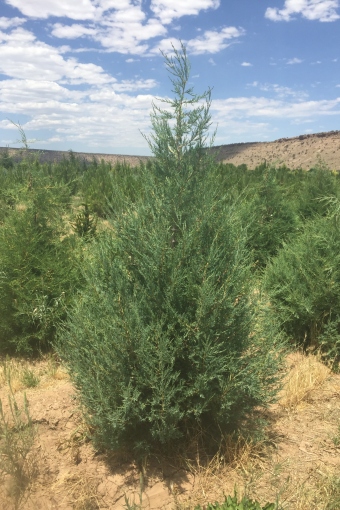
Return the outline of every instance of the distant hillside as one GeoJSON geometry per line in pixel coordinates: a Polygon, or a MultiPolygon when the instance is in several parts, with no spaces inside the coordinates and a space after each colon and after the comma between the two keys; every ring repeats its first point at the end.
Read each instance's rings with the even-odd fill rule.
{"type": "MultiPolygon", "coordinates": [[[[213,147],[212,151],[216,154],[216,160],[231,163],[237,165],[246,164],[251,170],[264,161],[277,165],[284,164],[292,169],[298,168],[309,169],[321,162],[327,165],[330,169],[340,171],[340,130],[313,134],[303,135],[291,138],[282,138],[272,142],[259,142],[237,143],[213,147]]],[[[94,158],[113,163],[125,161],[133,166],[137,166],[140,161],[145,162],[151,157],[93,153],[73,152],[75,156],[90,162],[94,158]]],[[[44,162],[60,161],[64,157],[68,157],[69,151],[59,151],[30,149],[29,152],[33,155],[37,155],[41,151],[40,160],[44,162]]],[[[18,160],[22,157],[22,149],[9,149],[10,156],[18,160]]],[[[7,149],[0,147],[0,153],[7,149]]]]}
{"type": "Polygon", "coordinates": [[[282,138],[272,142],[263,142],[243,143],[224,145],[213,148],[217,158],[220,161],[232,163],[238,165],[245,163],[251,169],[264,162],[275,164],[284,164],[292,169],[300,168],[309,169],[321,162],[326,164],[330,169],[340,171],[340,131],[332,131],[313,134],[303,135],[291,138],[282,138]]]}

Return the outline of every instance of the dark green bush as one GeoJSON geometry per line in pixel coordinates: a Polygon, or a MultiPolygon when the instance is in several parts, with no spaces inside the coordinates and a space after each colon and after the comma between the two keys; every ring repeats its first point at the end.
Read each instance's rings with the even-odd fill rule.
{"type": "MultiPolygon", "coordinates": [[[[195,430],[207,431],[217,439],[220,433],[242,426],[254,409],[268,404],[275,395],[280,359],[276,331],[264,333],[260,316],[254,320],[255,301],[251,285],[250,259],[246,244],[247,238],[236,209],[212,185],[209,173],[211,162],[201,150],[209,124],[208,107],[203,105],[194,110],[192,90],[186,101],[188,70],[186,56],[175,51],[176,59],[166,60],[173,74],[184,79],[173,82],[177,98],[171,104],[177,124],[171,128],[169,114],[159,109],[153,118],[157,160],[155,164],[140,171],[143,201],[138,201],[124,212],[111,218],[112,229],[96,240],[85,272],[86,284],[70,311],[68,323],[60,335],[59,350],[67,362],[98,445],[113,449],[125,446],[143,454],[155,445],[170,445],[173,440],[184,439],[195,430]]],[[[210,96],[202,96],[209,103],[210,96]]]]}
{"type": "Polygon", "coordinates": [[[118,163],[113,167],[102,160],[99,165],[95,160],[87,168],[82,179],[82,194],[90,209],[99,216],[104,218],[109,214],[119,214],[125,209],[126,205],[142,199],[141,195],[142,191],[140,184],[140,175],[139,168],[134,168],[124,163],[118,163]]]}
{"type": "Polygon", "coordinates": [[[64,236],[58,216],[63,209],[56,206],[60,198],[58,189],[55,194],[49,186],[28,191],[26,201],[16,205],[6,217],[0,229],[0,351],[14,351],[23,353],[47,347],[53,339],[58,321],[65,315],[65,306],[69,302],[79,277],[75,266],[72,239],[64,236]]]}
{"type": "Polygon", "coordinates": [[[292,233],[296,232],[298,228],[301,224],[293,205],[287,196],[284,188],[278,181],[277,173],[275,168],[265,168],[260,180],[254,183],[248,192],[247,202],[249,206],[244,209],[247,215],[244,220],[248,227],[248,234],[249,236],[248,245],[253,254],[255,264],[257,268],[263,268],[271,257],[275,255],[292,233]]]}
{"type": "Polygon", "coordinates": [[[97,218],[91,214],[88,205],[83,203],[84,210],[78,213],[74,223],[71,224],[75,232],[78,236],[86,239],[90,239],[94,236],[96,232],[97,222],[97,218]]]}
{"type": "Polygon", "coordinates": [[[339,224],[336,217],[324,217],[312,220],[306,224],[302,233],[291,240],[268,265],[264,274],[263,284],[269,295],[273,312],[281,323],[283,329],[291,340],[304,346],[318,347],[323,344],[327,350],[331,350],[329,334],[331,330],[340,332],[339,328],[340,306],[340,239],[339,224]]]}

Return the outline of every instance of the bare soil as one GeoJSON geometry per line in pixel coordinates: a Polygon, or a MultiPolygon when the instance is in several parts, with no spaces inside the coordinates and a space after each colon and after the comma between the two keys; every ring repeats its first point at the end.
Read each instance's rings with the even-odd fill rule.
{"type": "MultiPolygon", "coordinates": [[[[77,394],[62,366],[51,372],[45,359],[32,364],[23,363],[22,368],[31,370],[40,379],[37,388],[27,388],[13,380],[12,385],[18,406],[22,405],[24,391],[28,397],[30,413],[37,435],[28,460],[37,467],[16,503],[10,494],[11,476],[5,475],[0,478],[0,510],[10,510],[16,508],[30,510],[113,509],[133,508],[158,509],[193,509],[195,505],[224,500],[224,495],[233,494],[235,485],[240,494],[245,493],[263,503],[279,500],[282,509],[316,510],[340,508],[339,456],[340,440],[339,432],[340,416],[340,375],[333,373],[316,359],[296,353],[287,357],[287,379],[279,401],[266,412],[268,422],[267,439],[255,445],[240,441],[236,443],[227,439],[214,458],[208,459],[200,449],[190,459],[179,456],[173,459],[155,458],[147,459],[144,466],[139,466],[127,455],[97,451],[87,437],[88,430],[78,407],[77,394]],[[336,506],[327,506],[332,500],[336,506]]],[[[3,377],[0,394],[5,414],[9,416],[8,396],[9,388],[3,377]]]]}
{"type": "MultiPolygon", "coordinates": [[[[264,162],[275,165],[285,164],[288,168],[295,169],[301,168],[307,170],[321,164],[325,165],[331,170],[340,171],[340,130],[313,134],[306,134],[291,138],[283,138],[270,142],[239,143],[217,146],[212,149],[216,156],[217,160],[232,163],[237,166],[245,163],[249,169],[253,169],[258,165],[264,162]]],[[[133,166],[138,166],[141,161],[145,162],[151,158],[144,156],[135,156],[111,154],[89,153],[74,153],[78,158],[90,161],[94,158],[99,161],[102,159],[113,164],[117,162],[126,162],[133,166]]],[[[38,156],[42,162],[52,162],[61,160],[70,154],[66,151],[56,151],[46,150],[41,152],[35,148],[28,151],[34,156],[38,156]]],[[[9,149],[10,155],[19,160],[22,156],[22,151],[18,149],[9,149]]],[[[0,153],[6,149],[0,146],[0,153]]]]}

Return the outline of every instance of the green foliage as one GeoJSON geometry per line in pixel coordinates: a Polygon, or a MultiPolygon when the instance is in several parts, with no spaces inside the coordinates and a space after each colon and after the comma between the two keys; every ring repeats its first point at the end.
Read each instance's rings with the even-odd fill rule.
{"type": "Polygon", "coordinates": [[[159,175],[164,179],[169,179],[173,182],[177,180],[179,175],[186,176],[186,185],[201,175],[202,166],[209,160],[206,149],[211,123],[211,116],[209,112],[211,101],[211,90],[209,89],[201,95],[194,93],[193,88],[188,86],[190,71],[190,64],[187,57],[185,45],[181,44],[181,52],[173,47],[174,56],[168,56],[162,52],[173,88],[174,99],[160,99],[168,108],[163,109],[153,103],[151,118],[153,132],[149,137],[144,135],[156,159],[156,167],[159,175]]]}
{"type": "Polygon", "coordinates": [[[141,180],[140,173],[141,169],[131,167],[124,163],[118,163],[112,168],[110,164],[106,163],[102,160],[99,165],[95,159],[86,169],[82,178],[82,190],[83,196],[90,209],[100,217],[105,218],[108,213],[113,214],[119,214],[125,209],[127,204],[133,203],[143,198],[140,184],[141,180]]]}
{"type": "Polygon", "coordinates": [[[316,166],[317,167],[307,172],[304,172],[303,179],[297,179],[296,184],[297,188],[296,193],[297,205],[298,211],[301,217],[306,220],[315,216],[327,216],[329,209],[329,204],[322,199],[325,197],[339,197],[339,175],[328,170],[327,168],[316,166]]]}
{"type": "MultiPolygon", "coordinates": [[[[241,501],[238,501],[236,492],[233,497],[229,496],[225,498],[225,501],[221,504],[217,503],[213,504],[211,503],[204,507],[207,510],[277,510],[277,505],[273,503],[268,503],[262,507],[258,501],[252,500],[245,496],[241,501]]],[[[194,510],[202,510],[201,506],[196,506],[194,510]]]]}
{"type": "Polygon", "coordinates": [[[83,204],[84,210],[77,215],[74,223],[72,223],[72,227],[79,237],[82,237],[87,239],[92,237],[96,234],[97,219],[90,215],[90,211],[87,204],[83,204]]]}
{"type": "Polygon", "coordinates": [[[46,347],[53,338],[58,321],[65,315],[65,306],[69,301],[79,277],[74,262],[74,243],[70,237],[61,238],[63,234],[61,216],[63,210],[64,192],[62,187],[41,186],[32,179],[25,196],[26,201],[16,205],[7,215],[3,224],[0,228],[0,316],[0,351],[13,350],[19,352],[25,352],[46,347]]]}
{"type": "Polygon", "coordinates": [[[173,82],[177,96],[173,103],[173,117],[161,118],[159,126],[154,116],[152,121],[157,128],[154,143],[159,142],[156,164],[140,170],[143,200],[133,204],[122,213],[111,218],[112,229],[101,236],[91,246],[91,255],[85,271],[86,287],[78,296],[69,315],[69,320],[61,335],[59,349],[66,361],[93,429],[97,444],[114,449],[125,446],[143,454],[156,445],[171,445],[173,440],[183,439],[199,428],[216,436],[222,432],[241,426],[257,407],[266,405],[275,397],[281,346],[277,340],[275,327],[265,333],[258,315],[254,323],[255,299],[251,297],[250,257],[246,245],[247,237],[235,207],[216,190],[208,171],[212,162],[202,152],[204,135],[209,123],[208,111],[194,104],[203,96],[194,96],[191,90],[190,115],[184,112],[187,74],[186,54],[175,53],[177,60],[166,59],[170,72],[179,79],[173,82]],[[172,119],[175,125],[168,131],[172,119]]]}
{"type": "Polygon", "coordinates": [[[279,184],[276,169],[264,167],[264,171],[261,176],[261,178],[251,189],[251,198],[248,198],[247,205],[244,209],[246,213],[244,220],[245,224],[248,224],[248,231],[249,237],[248,246],[253,253],[254,261],[257,267],[263,268],[271,257],[275,255],[292,233],[296,232],[300,223],[296,212],[292,203],[287,199],[284,188],[279,184]]]}
{"type": "Polygon", "coordinates": [[[264,276],[264,287],[268,293],[272,306],[272,311],[281,323],[284,330],[291,340],[305,346],[322,347],[331,355],[339,354],[338,348],[340,307],[340,247],[339,224],[336,217],[325,217],[312,220],[306,224],[302,233],[292,239],[267,266],[264,276]]]}
{"type": "Polygon", "coordinates": [[[10,155],[9,152],[8,148],[6,147],[5,149],[0,152],[0,167],[7,169],[13,168],[14,164],[13,160],[10,155]]]}
{"type": "Polygon", "coordinates": [[[26,367],[23,371],[22,375],[21,376],[21,380],[25,387],[30,387],[28,388],[36,387],[39,383],[39,379],[33,371],[26,367]]]}

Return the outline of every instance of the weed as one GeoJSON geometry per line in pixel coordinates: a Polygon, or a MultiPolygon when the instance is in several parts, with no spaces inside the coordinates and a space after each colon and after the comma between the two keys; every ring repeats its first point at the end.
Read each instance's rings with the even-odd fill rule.
{"type": "Polygon", "coordinates": [[[29,388],[36,387],[39,383],[39,379],[37,375],[30,369],[26,366],[23,370],[21,377],[21,380],[24,386],[29,388]]]}
{"type": "Polygon", "coordinates": [[[329,478],[328,482],[324,486],[324,490],[326,494],[327,502],[324,510],[336,510],[340,508],[340,478],[334,476],[329,478]]]}
{"type": "Polygon", "coordinates": [[[8,492],[10,496],[14,498],[15,506],[17,507],[25,491],[37,473],[37,469],[36,460],[29,455],[32,449],[36,435],[36,431],[33,425],[29,412],[27,399],[25,394],[23,405],[20,409],[17,403],[10,386],[9,402],[10,416],[9,420],[5,415],[1,399],[0,400],[0,474],[3,479],[9,477],[8,492]]]}
{"type": "Polygon", "coordinates": [[[336,435],[332,437],[333,444],[337,447],[340,446],[340,423],[338,426],[338,430],[336,435]]]}

